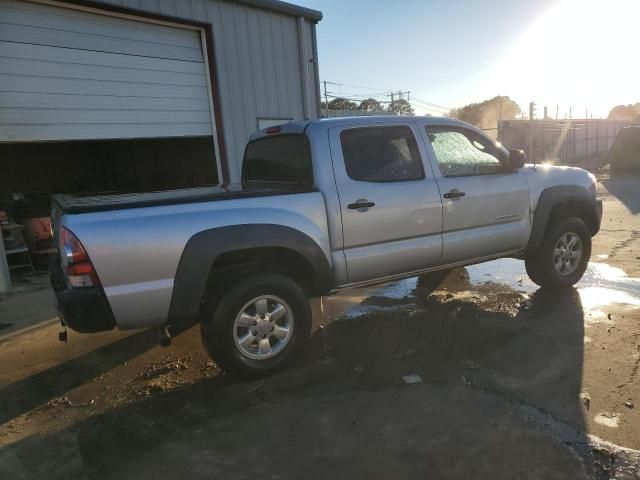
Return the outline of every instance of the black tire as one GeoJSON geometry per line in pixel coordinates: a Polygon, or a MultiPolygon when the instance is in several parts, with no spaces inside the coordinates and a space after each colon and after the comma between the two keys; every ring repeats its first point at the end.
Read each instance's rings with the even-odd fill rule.
{"type": "Polygon", "coordinates": [[[526,271],[531,280],[541,287],[567,287],[576,284],[582,277],[587,268],[591,253],[591,234],[584,221],[576,217],[560,218],[550,226],[539,249],[525,258],[526,271]],[[574,233],[579,237],[582,243],[582,253],[574,270],[564,274],[558,271],[554,263],[554,251],[557,243],[561,237],[569,233],[574,233]]]}
{"type": "Polygon", "coordinates": [[[255,275],[240,281],[224,293],[218,302],[213,314],[201,320],[201,335],[204,346],[209,356],[227,373],[248,378],[258,378],[266,376],[290,366],[301,353],[309,338],[312,322],[310,302],[303,289],[295,281],[283,275],[271,273],[255,275]],[[271,358],[259,359],[250,358],[241,352],[234,339],[234,323],[242,308],[253,299],[263,295],[270,295],[278,297],[286,302],[291,310],[293,318],[293,326],[290,338],[281,351],[271,358]]]}

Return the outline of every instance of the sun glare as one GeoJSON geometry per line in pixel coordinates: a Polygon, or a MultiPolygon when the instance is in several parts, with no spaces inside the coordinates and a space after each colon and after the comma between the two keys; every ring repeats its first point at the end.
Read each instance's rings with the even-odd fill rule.
{"type": "Polygon", "coordinates": [[[489,80],[493,85],[492,91],[508,94],[522,102],[536,101],[539,106],[548,105],[555,116],[555,105],[560,104],[560,119],[568,114],[568,108],[573,106],[573,117],[584,117],[585,108],[595,116],[605,116],[612,107],[621,103],[633,103],[640,100],[637,87],[640,82],[640,64],[637,60],[637,23],[640,16],[640,0],[612,0],[605,2],[594,0],[564,0],[550,8],[534,21],[496,65],[489,80]]]}

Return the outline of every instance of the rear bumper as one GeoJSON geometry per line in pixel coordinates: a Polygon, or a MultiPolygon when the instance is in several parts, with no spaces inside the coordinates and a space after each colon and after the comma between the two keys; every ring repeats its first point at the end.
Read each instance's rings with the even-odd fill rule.
{"type": "Polygon", "coordinates": [[[56,296],[58,313],[63,323],[73,330],[82,333],[92,333],[111,330],[116,326],[114,318],[103,291],[101,287],[69,288],[66,283],[62,269],[55,258],[50,265],[50,278],[56,296]]]}

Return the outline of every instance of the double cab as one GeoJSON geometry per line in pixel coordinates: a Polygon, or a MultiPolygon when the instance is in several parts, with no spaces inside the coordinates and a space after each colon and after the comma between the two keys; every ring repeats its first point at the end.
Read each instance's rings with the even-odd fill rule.
{"type": "Polygon", "coordinates": [[[54,235],[60,254],[51,274],[63,323],[80,332],[154,327],[173,331],[200,323],[205,349],[224,370],[247,376],[263,376],[291,364],[303,348],[311,330],[310,298],[353,287],[381,283],[504,257],[522,258],[531,279],[545,288],[573,286],[583,275],[591,254],[591,240],[601,227],[602,203],[597,199],[595,176],[578,168],[526,164],[522,150],[507,150],[479,129],[455,119],[426,117],[358,117],[296,122],[256,132],[248,143],[243,160],[241,184],[148,193],[81,197],[58,195],[53,200],[54,235]]]}

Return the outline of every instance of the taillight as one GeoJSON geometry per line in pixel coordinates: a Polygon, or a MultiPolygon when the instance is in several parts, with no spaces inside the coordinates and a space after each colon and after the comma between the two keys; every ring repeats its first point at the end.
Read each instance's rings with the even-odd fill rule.
{"type": "Polygon", "coordinates": [[[99,285],[99,280],[87,253],[81,243],[73,233],[62,226],[60,234],[60,246],[61,262],[69,283],[73,287],[90,287],[99,285]]]}

